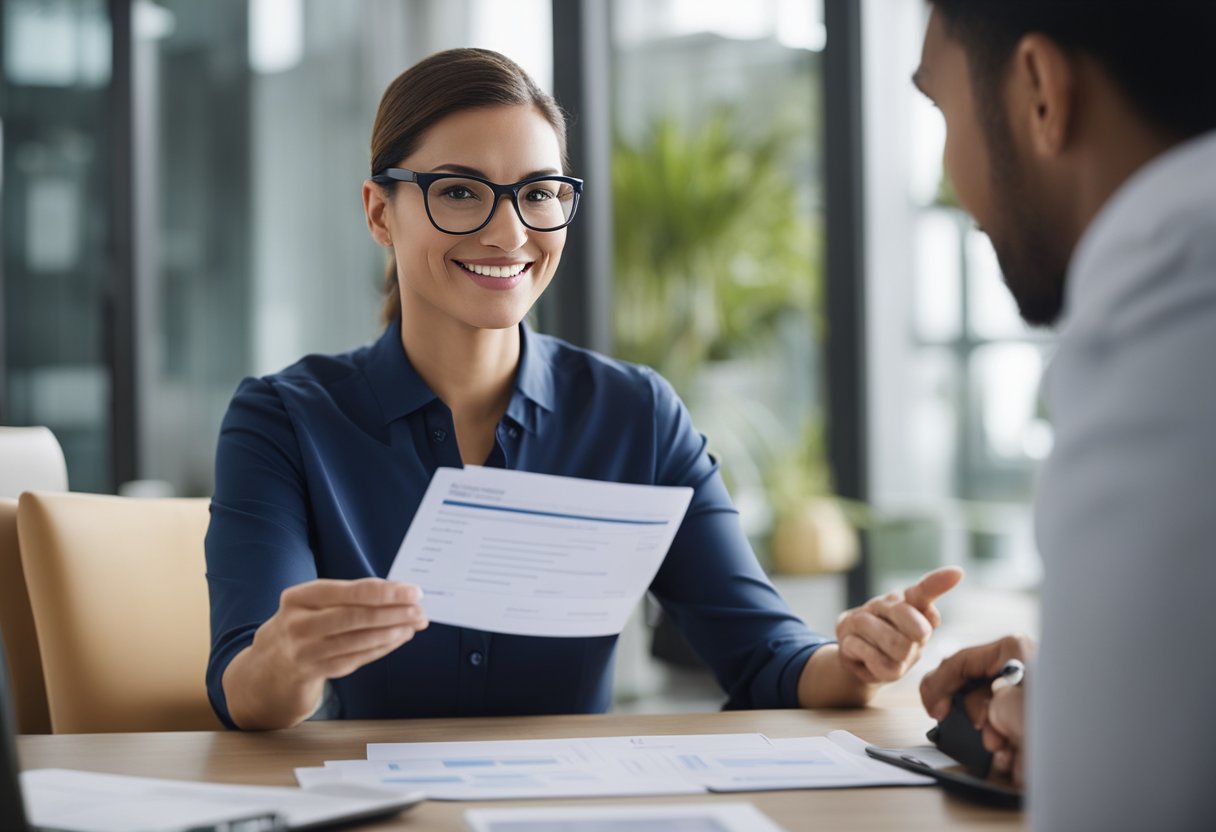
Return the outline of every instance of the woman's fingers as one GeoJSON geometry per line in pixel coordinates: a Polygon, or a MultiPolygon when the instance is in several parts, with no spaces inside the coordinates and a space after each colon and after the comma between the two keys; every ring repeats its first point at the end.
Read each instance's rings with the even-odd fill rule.
{"type": "Polygon", "coordinates": [[[296,659],[302,664],[311,668],[316,672],[332,679],[328,672],[329,664],[344,657],[382,651],[379,655],[384,655],[411,640],[426,624],[419,626],[401,625],[345,632],[323,639],[309,642],[301,647],[296,659]]]}
{"type": "Polygon", "coordinates": [[[382,607],[368,606],[340,606],[308,611],[295,617],[290,625],[293,636],[301,640],[328,638],[347,632],[405,625],[413,625],[426,619],[425,611],[418,605],[395,606],[382,607]]]}
{"type": "Polygon", "coordinates": [[[319,609],[337,606],[385,606],[417,604],[422,598],[422,591],[418,586],[374,578],[353,580],[318,579],[286,588],[281,595],[280,607],[297,607],[319,609]]]}
{"type": "Polygon", "coordinates": [[[375,578],[350,581],[322,579],[290,587],[282,593],[279,611],[260,628],[256,638],[280,656],[292,673],[305,679],[330,678],[348,674],[361,665],[349,666],[350,661],[360,657],[384,655],[408,641],[428,626],[425,610],[418,603],[422,596],[420,587],[375,578]]]}
{"type": "Polygon", "coordinates": [[[318,673],[327,679],[338,679],[350,674],[362,667],[387,655],[410,639],[413,634],[412,632],[403,639],[396,636],[385,641],[351,653],[332,655],[317,665],[318,673]]]}
{"type": "Polygon", "coordinates": [[[904,662],[894,660],[866,639],[856,635],[848,635],[840,644],[840,650],[843,657],[858,660],[870,674],[871,679],[861,678],[868,683],[893,681],[901,677],[907,669],[904,662]]]}

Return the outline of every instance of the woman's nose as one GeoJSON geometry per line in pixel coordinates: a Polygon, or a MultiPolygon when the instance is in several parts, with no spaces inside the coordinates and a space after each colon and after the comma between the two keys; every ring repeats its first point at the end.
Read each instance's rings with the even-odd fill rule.
{"type": "Polygon", "coordinates": [[[528,230],[522,223],[510,198],[504,195],[500,198],[490,222],[484,227],[479,235],[479,241],[486,245],[497,247],[505,251],[514,251],[522,247],[527,240],[528,230]]]}

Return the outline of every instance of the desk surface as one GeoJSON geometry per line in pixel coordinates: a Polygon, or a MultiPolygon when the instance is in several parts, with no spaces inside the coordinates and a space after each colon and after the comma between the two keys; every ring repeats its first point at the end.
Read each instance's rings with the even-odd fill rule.
{"type": "MultiPolygon", "coordinates": [[[[562,716],[385,721],[313,722],[290,730],[264,733],[212,732],[22,736],[17,743],[23,768],[59,767],[147,776],[268,785],[295,785],[293,767],[321,765],[325,759],[363,759],[367,742],[479,740],[653,734],[759,732],[774,737],[817,735],[844,728],[878,745],[920,745],[931,722],[920,709],[895,707],[834,711],[764,711],[653,715],[562,716]]],[[[932,786],[846,790],[791,791],[722,795],[666,796],[645,798],[543,801],[544,805],[607,803],[659,803],[705,801],[750,801],[786,830],[885,830],[1022,829],[1022,814],[964,803],[932,786]]],[[[467,803],[426,802],[387,822],[359,829],[466,830],[462,815],[467,808],[534,804],[536,800],[467,803]]]]}

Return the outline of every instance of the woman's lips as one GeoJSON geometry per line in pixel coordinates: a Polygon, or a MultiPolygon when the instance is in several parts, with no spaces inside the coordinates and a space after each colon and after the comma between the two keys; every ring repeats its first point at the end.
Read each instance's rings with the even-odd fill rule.
{"type": "Polygon", "coordinates": [[[532,267],[533,262],[519,263],[487,264],[483,263],[468,263],[455,259],[454,262],[468,278],[478,285],[488,289],[500,291],[512,289],[519,284],[532,267]]]}

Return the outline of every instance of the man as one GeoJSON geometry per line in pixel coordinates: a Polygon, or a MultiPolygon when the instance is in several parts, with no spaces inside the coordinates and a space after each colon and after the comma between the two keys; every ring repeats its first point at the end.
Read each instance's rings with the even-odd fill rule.
{"type": "MultiPolygon", "coordinates": [[[[932,10],[915,84],[941,108],[947,127],[945,163],[960,200],[989,235],[1022,315],[1030,324],[1059,324],[1059,347],[1044,384],[1057,438],[1036,497],[1037,540],[1045,565],[1041,648],[1024,685],[971,697],[970,710],[1000,764],[1026,774],[1032,827],[1046,830],[1215,828],[1209,793],[1216,782],[1216,603],[1216,362],[1216,1],[1198,0],[931,0],[932,10]],[[1023,757],[1022,687],[1029,699],[1023,757]]],[[[1010,638],[954,655],[923,680],[922,697],[931,716],[940,717],[964,679],[994,674],[1009,657],[1031,658],[1029,640],[1010,638]]]]}

